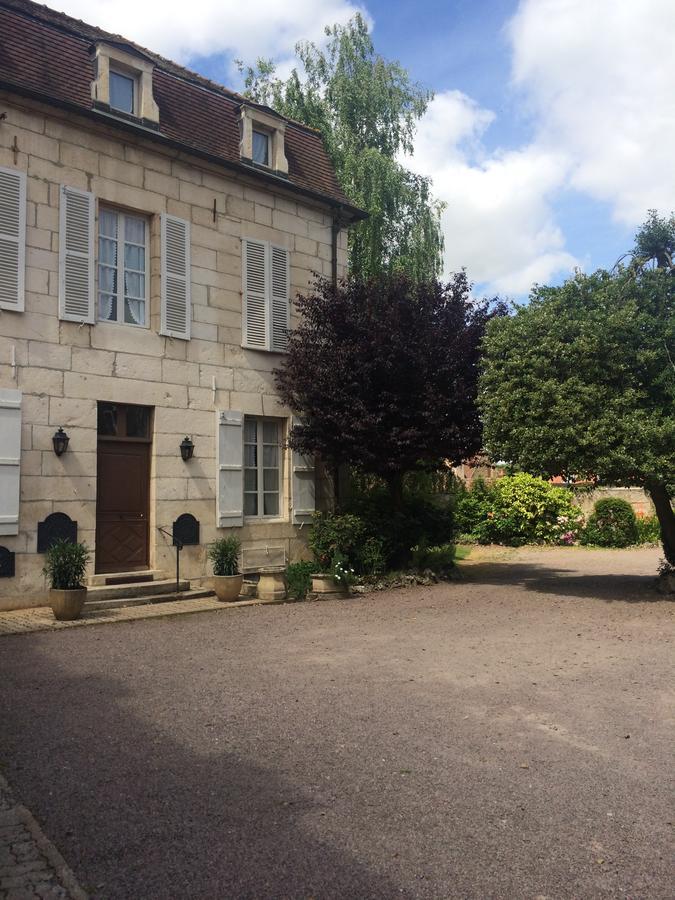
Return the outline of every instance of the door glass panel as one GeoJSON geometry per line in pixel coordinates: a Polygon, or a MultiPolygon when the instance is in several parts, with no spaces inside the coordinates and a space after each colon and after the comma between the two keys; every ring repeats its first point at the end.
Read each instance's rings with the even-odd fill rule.
{"type": "Polygon", "coordinates": [[[256,443],[257,439],[257,421],[248,417],[244,420],[244,439],[246,443],[256,443]]]}
{"type": "Polygon", "coordinates": [[[266,491],[278,491],[279,485],[279,473],[278,469],[263,469],[263,489],[266,491]]]}
{"type": "Polygon", "coordinates": [[[263,421],[263,442],[266,444],[278,444],[278,423],[275,421],[263,421]]]}
{"type": "Polygon", "coordinates": [[[108,403],[98,403],[98,434],[105,436],[117,436],[118,432],[118,410],[116,405],[108,403]]]}
{"type": "Polygon", "coordinates": [[[150,425],[150,409],[146,407],[134,406],[128,406],[126,412],[126,419],[127,427],[126,432],[128,437],[145,438],[149,437],[150,425]]]}
{"type": "Polygon", "coordinates": [[[264,515],[269,515],[271,516],[279,514],[279,497],[277,493],[264,493],[264,515]]]}

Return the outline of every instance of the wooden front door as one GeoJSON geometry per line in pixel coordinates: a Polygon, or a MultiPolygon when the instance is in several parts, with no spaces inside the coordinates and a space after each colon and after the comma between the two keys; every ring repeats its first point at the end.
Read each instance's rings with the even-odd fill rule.
{"type": "Polygon", "coordinates": [[[151,410],[145,407],[123,406],[119,404],[100,403],[97,463],[97,507],[95,568],[98,573],[141,570],[148,567],[150,456],[150,434],[151,410]]]}

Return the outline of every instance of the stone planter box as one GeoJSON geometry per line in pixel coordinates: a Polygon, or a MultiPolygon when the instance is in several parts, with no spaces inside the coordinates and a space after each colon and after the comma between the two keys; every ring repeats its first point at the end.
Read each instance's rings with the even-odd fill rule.
{"type": "Polygon", "coordinates": [[[348,589],[334,579],[332,575],[324,573],[312,575],[312,592],[316,595],[316,599],[323,600],[347,597],[349,593],[348,589]]]}
{"type": "Polygon", "coordinates": [[[286,600],[287,592],[284,573],[284,569],[274,568],[268,569],[260,569],[257,593],[257,599],[268,602],[286,600]]]}

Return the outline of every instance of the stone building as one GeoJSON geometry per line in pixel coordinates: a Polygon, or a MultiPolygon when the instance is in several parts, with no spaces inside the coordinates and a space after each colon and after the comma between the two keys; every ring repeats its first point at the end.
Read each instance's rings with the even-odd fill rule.
{"type": "Polygon", "coordinates": [[[0,609],[44,603],[41,548],[62,529],[73,531],[92,548],[91,574],[173,571],[172,524],[188,513],[200,522],[199,544],[182,550],[182,572],[193,582],[206,577],[205,544],[235,528],[242,541],[244,569],[252,572],[266,563],[278,565],[298,555],[315,502],[315,474],[311,461],[296,457],[285,445],[292,414],[276,397],[272,370],[281,362],[295,294],[306,291],[316,274],[335,278],[346,270],[347,226],[362,216],[344,197],[318,134],[125,40],[25,0],[0,0],[0,576],[0,609]]]}

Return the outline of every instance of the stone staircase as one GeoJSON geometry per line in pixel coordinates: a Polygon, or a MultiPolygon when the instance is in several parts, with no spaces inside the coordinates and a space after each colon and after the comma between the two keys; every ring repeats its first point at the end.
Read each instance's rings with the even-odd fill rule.
{"type": "Polygon", "coordinates": [[[212,596],[214,592],[209,588],[201,588],[191,589],[189,581],[181,579],[177,586],[175,578],[168,577],[167,573],[160,570],[147,570],[139,572],[128,572],[99,574],[90,577],[84,611],[111,609],[161,603],[179,600],[197,599],[212,596]]]}

